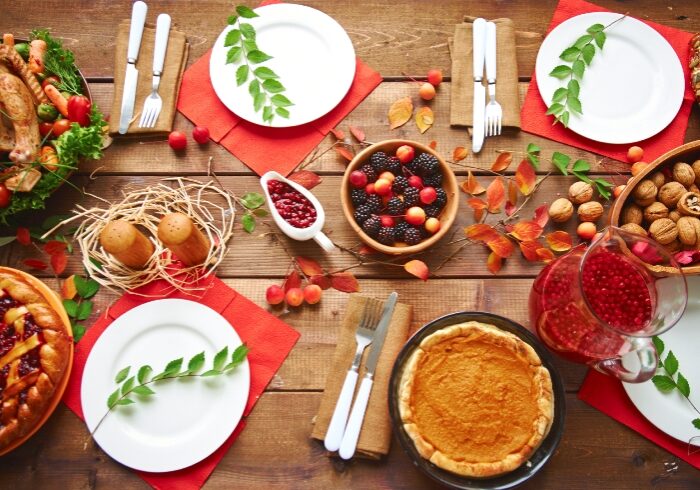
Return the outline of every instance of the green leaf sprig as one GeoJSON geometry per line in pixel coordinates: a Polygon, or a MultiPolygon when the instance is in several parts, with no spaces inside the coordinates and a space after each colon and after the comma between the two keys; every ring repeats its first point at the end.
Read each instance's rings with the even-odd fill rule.
{"type": "Polygon", "coordinates": [[[242,198],[236,198],[236,201],[246,210],[241,219],[241,221],[244,231],[251,233],[256,229],[256,217],[265,217],[269,214],[267,210],[263,209],[262,206],[265,202],[265,198],[262,194],[254,192],[250,192],[245,194],[242,198]]]}
{"type": "Polygon", "coordinates": [[[602,24],[593,24],[586,30],[586,34],[579,37],[572,45],[568,47],[560,54],[559,58],[567,63],[558,65],[548,75],[561,80],[568,79],[566,87],[560,87],[553,94],[551,103],[546,114],[555,116],[554,124],[561,123],[567,128],[570,120],[570,110],[579,114],[584,114],[580,97],[580,82],[583,78],[586,67],[590,65],[596,53],[596,45],[599,51],[603,49],[606,39],[606,35],[604,31],[627,16],[625,14],[606,26],[602,24]]]}
{"type": "Polygon", "coordinates": [[[267,66],[253,67],[273,58],[269,55],[260,50],[256,42],[256,31],[252,25],[241,21],[241,18],[248,19],[259,17],[254,11],[243,5],[237,5],[236,13],[228,17],[228,24],[236,27],[227,33],[224,44],[228,49],[225,63],[238,65],[236,72],[236,82],[238,86],[248,83],[248,91],[252,98],[255,112],[262,110],[263,121],[270,124],[275,116],[289,118],[289,107],[294,104],[282,94],[286,89],[275,72],[267,66]]]}
{"type": "MultiPolygon", "coordinates": [[[[664,343],[658,336],[654,336],[652,340],[656,349],[659,359],[659,371],[665,372],[665,374],[657,374],[652,379],[653,383],[659,391],[666,393],[676,390],[685,398],[699,416],[700,412],[689,398],[691,389],[689,383],[679,370],[679,363],[672,350],[669,350],[665,360],[660,359],[665,349],[664,343]]],[[[700,429],[700,417],[691,420],[691,422],[696,429],[700,429]]]]}
{"type": "Polygon", "coordinates": [[[580,159],[576,160],[570,168],[571,157],[559,152],[554,152],[551,160],[553,165],[565,176],[569,175],[569,171],[580,180],[594,186],[598,192],[604,199],[609,200],[611,196],[611,189],[615,185],[602,178],[591,178],[587,175],[590,170],[590,164],[584,160],[580,159]]]}
{"type": "Polygon", "coordinates": [[[63,304],[71,322],[73,334],[74,342],[78,343],[86,331],[86,327],[80,323],[88,319],[91,315],[95,306],[91,299],[100,289],[100,285],[96,280],[75,275],[73,279],[76,290],[76,296],[72,299],[64,299],[63,304]]]}

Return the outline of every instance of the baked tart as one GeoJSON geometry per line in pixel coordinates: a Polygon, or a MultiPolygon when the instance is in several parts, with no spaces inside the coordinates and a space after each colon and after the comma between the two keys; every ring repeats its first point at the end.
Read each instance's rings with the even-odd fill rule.
{"type": "Polygon", "coordinates": [[[41,422],[44,414],[51,409],[54,395],[64,378],[70,358],[72,340],[69,328],[56,309],[58,300],[46,295],[53,294],[50,290],[40,291],[40,287],[23,274],[2,268],[0,272],[0,453],[11,444],[29,433],[41,422]]]}
{"type": "Polygon", "coordinates": [[[463,476],[481,478],[494,477],[514,470],[526,462],[547,436],[553,420],[554,398],[550,374],[532,347],[516,336],[491,325],[472,321],[440,329],[423,339],[406,363],[399,387],[399,411],[404,428],[421,456],[444,470],[463,476]]]}

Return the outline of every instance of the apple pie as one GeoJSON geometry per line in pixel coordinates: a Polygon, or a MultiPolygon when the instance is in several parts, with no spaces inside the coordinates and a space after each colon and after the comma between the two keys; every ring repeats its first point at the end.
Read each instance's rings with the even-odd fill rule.
{"type": "Polygon", "coordinates": [[[467,322],[442,329],[424,338],[408,360],[400,383],[399,406],[403,426],[421,456],[442,469],[464,476],[483,478],[497,476],[514,470],[526,462],[548,434],[553,418],[554,399],[550,374],[532,347],[516,336],[491,325],[475,322],[467,322]]]}

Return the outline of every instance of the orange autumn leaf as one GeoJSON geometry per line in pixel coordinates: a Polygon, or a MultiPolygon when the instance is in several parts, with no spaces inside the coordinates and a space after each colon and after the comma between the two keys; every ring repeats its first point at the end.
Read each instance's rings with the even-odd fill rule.
{"type": "Polygon", "coordinates": [[[485,224],[477,223],[468,226],[464,229],[466,237],[472,240],[479,241],[488,241],[493,239],[499,236],[499,233],[491,225],[485,224]]]}
{"type": "Polygon", "coordinates": [[[345,136],[344,132],[340,129],[330,129],[331,132],[337,140],[344,140],[345,136]]]}
{"type": "Polygon", "coordinates": [[[284,291],[286,292],[290,289],[295,288],[301,288],[301,279],[297,271],[295,270],[288,274],[288,275],[285,279],[283,286],[284,291]]]}
{"type": "Polygon", "coordinates": [[[299,184],[305,188],[309,190],[313,189],[316,186],[321,183],[322,179],[319,175],[311,171],[307,170],[302,170],[295,172],[288,176],[289,179],[299,184]]]}
{"type": "Polygon", "coordinates": [[[491,239],[486,241],[486,245],[497,255],[502,258],[508,258],[512,254],[514,250],[514,246],[512,242],[505,236],[497,232],[497,236],[491,239]]]}
{"type": "Polygon", "coordinates": [[[539,256],[540,260],[546,263],[548,263],[552,260],[554,259],[554,255],[552,251],[546,248],[543,247],[536,250],[538,256],[539,256]]]}
{"type": "Polygon", "coordinates": [[[363,130],[357,127],[351,125],[350,124],[349,129],[352,135],[360,142],[364,142],[366,138],[365,134],[363,130]]]}
{"type": "Polygon", "coordinates": [[[516,209],[515,205],[511,204],[510,200],[509,202],[508,200],[505,205],[505,212],[508,217],[509,217],[514,213],[516,209]]]}
{"type": "Polygon", "coordinates": [[[424,281],[427,281],[429,274],[429,270],[427,265],[422,261],[415,259],[404,264],[404,269],[409,273],[415,276],[424,281]]]}
{"type": "Polygon", "coordinates": [[[539,262],[540,258],[537,253],[537,249],[543,248],[542,244],[537,241],[522,241],[519,245],[521,251],[526,260],[533,262],[539,262]]]}
{"type": "Polygon", "coordinates": [[[572,246],[572,239],[571,235],[567,232],[562,230],[558,230],[548,234],[545,238],[550,247],[553,251],[560,252],[564,252],[570,250],[572,246]]]}
{"type": "Polygon", "coordinates": [[[418,128],[421,134],[425,133],[429,129],[431,128],[434,122],[434,115],[432,110],[428,106],[423,106],[416,112],[415,121],[418,128]]]}
{"type": "Polygon", "coordinates": [[[75,285],[75,275],[70,275],[63,283],[61,289],[61,297],[64,299],[73,299],[77,293],[77,289],[75,285]]]}
{"type": "Polygon", "coordinates": [[[467,180],[461,183],[460,186],[461,190],[468,194],[475,195],[483,194],[486,190],[476,179],[471,171],[469,170],[467,180]]]}
{"type": "Polygon", "coordinates": [[[492,165],[491,170],[495,172],[500,172],[508,168],[512,161],[512,152],[501,152],[498,156],[492,165]]]}
{"type": "Polygon", "coordinates": [[[521,241],[530,241],[535,240],[542,234],[543,228],[537,223],[533,221],[520,221],[514,225],[512,230],[510,232],[511,235],[521,241]]]}
{"type": "Polygon", "coordinates": [[[498,255],[491,251],[487,259],[487,267],[490,272],[494,274],[498,273],[501,269],[502,265],[502,258],[498,255]]]}
{"type": "Polygon", "coordinates": [[[491,182],[486,191],[488,210],[491,213],[496,213],[500,212],[500,208],[505,199],[505,189],[502,177],[497,177],[491,182]]]}
{"type": "Polygon", "coordinates": [[[536,182],[536,175],[532,166],[527,159],[522,160],[517,169],[515,175],[516,183],[521,193],[527,196],[533,192],[536,182]]]}
{"type": "Polygon", "coordinates": [[[481,209],[474,209],[474,219],[476,222],[480,222],[481,221],[483,217],[485,212],[485,208],[481,209]]]}
{"type": "Polygon", "coordinates": [[[323,274],[323,270],[321,266],[314,260],[303,256],[299,256],[295,258],[298,265],[302,271],[306,276],[312,276],[319,275],[323,274]]]}
{"type": "Polygon", "coordinates": [[[467,200],[467,205],[473,209],[475,210],[479,210],[486,209],[487,207],[487,203],[483,200],[479,198],[473,197],[467,200]]]}
{"type": "Polygon", "coordinates": [[[388,118],[390,125],[390,129],[395,129],[405,124],[410,119],[413,112],[413,104],[411,98],[408,96],[397,100],[391,105],[388,114],[388,118]]]}
{"type": "Polygon", "coordinates": [[[331,284],[333,288],[339,291],[350,293],[354,292],[358,292],[360,289],[359,284],[357,280],[353,274],[349,272],[340,272],[331,275],[331,284]]]}
{"type": "Polygon", "coordinates": [[[432,149],[435,150],[437,147],[437,141],[433,140],[431,141],[430,142],[428,146],[432,149]]]}
{"type": "Polygon", "coordinates": [[[549,220],[548,207],[545,203],[536,209],[534,215],[533,220],[539,224],[543,228],[545,227],[549,220]]]}
{"type": "Polygon", "coordinates": [[[517,203],[518,197],[518,191],[517,186],[513,180],[509,178],[508,183],[508,200],[507,202],[513,206],[514,208],[517,203]]]}
{"type": "Polygon", "coordinates": [[[335,146],[334,148],[337,153],[347,160],[350,161],[354,158],[354,156],[346,147],[342,146],[335,146]]]}
{"type": "Polygon", "coordinates": [[[460,147],[456,147],[453,151],[453,160],[456,162],[460,161],[464,159],[468,156],[468,151],[465,147],[459,146],[460,147]]]}
{"type": "Polygon", "coordinates": [[[331,277],[324,275],[314,275],[309,278],[309,283],[318,285],[323,290],[328,290],[331,286],[331,277]]]}
{"type": "Polygon", "coordinates": [[[50,260],[51,266],[55,274],[59,275],[63,273],[67,265],[68,258],[64,250],[60,252],[52,255],[51,254],[50,260]]]}

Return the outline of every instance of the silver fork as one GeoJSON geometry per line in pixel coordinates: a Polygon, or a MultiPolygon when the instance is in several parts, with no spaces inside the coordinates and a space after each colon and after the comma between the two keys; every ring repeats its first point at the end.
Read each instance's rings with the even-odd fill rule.
{"type": "Polygon", "coordinates": [[[357,349],[351,367],[348,371],[334,410],[324,441],[325,448],[329,451],[337,451],[340,447],[347,422],[358,376],[358,372],[363,352],[371,342],[381,316],[382,302],[371,299],[366,304],[356,334],[357,349]]]}
{"type": "Polygon", "coordinates": [[[139,127],[144,128],[149,128],[154,127],[162,109],[162,100],[158,92],[161,77],[163,69],[165,56],[167,49],[171,19],[168,14],[160,14],[157,19],[153,63],[153,73],[152,92],[145,100],[141,118],[139,122],[139,127]]]}
{"type": "Polygon", "coordinates": [[[490,100],[485,109],[485,136],[496,136],[501,134],[502,124],[502,108],[495,98],[496,86],[496,27],[494,22],[487,22],[486,27],[486,51],[485,60],[488,85],[488,91],[490,100]]]}

